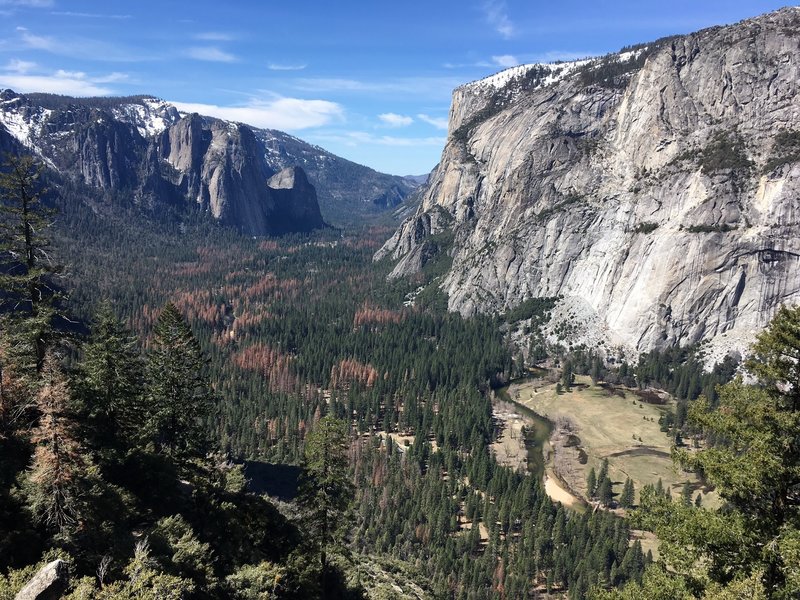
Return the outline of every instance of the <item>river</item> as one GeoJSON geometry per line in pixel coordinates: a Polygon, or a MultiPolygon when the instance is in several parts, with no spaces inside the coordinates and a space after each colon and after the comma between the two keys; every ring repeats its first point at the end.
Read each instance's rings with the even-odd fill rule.
{"type": "MultiPolygon", "coordinates": [[[[546,493],[554,501],[561,502],[564,506],[583,512],[588,506],[582,499],[574,495],[562,481],[549,463],[550,449],[550,440],[553,430],[553,423],[521,403],[516,401],[509,392],[510,386],[496,390],[498,398],[513,405],[525,419],[525,441],[528,471],[534,476],[543,481],[546,493]]],[[[518,383],[527,379],[521,379],[513,382],[518,383]]]]}

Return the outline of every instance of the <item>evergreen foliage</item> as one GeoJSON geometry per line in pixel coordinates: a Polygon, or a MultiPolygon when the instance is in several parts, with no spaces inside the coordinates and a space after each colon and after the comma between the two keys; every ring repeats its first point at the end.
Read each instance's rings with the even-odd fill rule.
{"type": "Polygon", "coordinates": [[[343,552],[345,548],[343,540],[347,530],[346,512],[353,496],[353,485],[349,476],[349,463],[348,452],[350,439],[347,422],[327,416],[319,421],[307,437],[305,448],[304,473],[297,500],[299,506],[304,512],[304,526],[319,558],[321,570],[320,588],[324,597],[325,593],[330,555],[335,552],[343,552]]]}
{"type": "Polygon", "coordinates": [[[623,490],[620,496],[619,503],[621,507],[628,509],[634,507],[635,495],[635,490],[633,482],[630,478],[626,478],[626,481],[624,485],[623,490]]]}
{"type": "Polygon", "coordinates": [[[144,391],[144,367],[138,342],[117,318],[109,302],[103,302],[100,306],[89,338],[83,349],[83,357],[76,380],[76,394],[80,401],[82,413],[86,421],[93,447],[98,454],[118,452],[133,446],[138,439],[142,420],[147,416],[143,413],[142,398],[144,391]],[[119,442],[123,443],[123,447],[114,447],[119,442]]]}
{"type": "Polygon", "coordinates": [[[60,272],[62,267],[53,263],[47,249],[50,245],[50,239],[45,235],[51,224],[52,210],[43,205],[42,198],[45,191],[41,182],[43,165],[31,157],[7,155],[0,171],[0,310],[5,311],[4,320],[14,321],[4,327],[10,340],[7,349],[7,359],[14,361],[19,372],[37,373],[42,368],[49,339],[52,334],[53,302],[57,294],[51,277],[60,272]]]}
{"type": "MultiPolygon", "coordinates": [[[[0,415],[5,438],[0,437],[0,571],[18,580],[16,568],[32,564],[50,548],[73,555],[74,597],[286,598],[357,597],[362,593],[351,564],[335,558],[341,548],[358,563],[410,574],[435,596],[476,598],[523,597],[548,588],[581,599],[595,582],[607,587],[638,579],[647,561],[638,544],[631,545],[628,523],[605,511],[581,515],[552,504],[537,478],[498,466],[489,448],[496,435],[489,392],[521,370],[498,318],[483,316],[467,319],[444,312],[437,301],[402,305],[417,288],[436,289],[430,272],[413,282],[386,282],[387,265],[373,265],[370,257],[387,231],[378,229],[349,234],[328,231],[273,240],[250,240],[205,223],[135,225],[135,220],[80,209],[78,195],[92,192],[63,181],[57,201],[63,212],[55,240],[71,266],[70,309],[86,320],[95,313],[91,336],[68,356],[65,382],[71,430],[89,469],[75,480],[79,494],[74,526],[61,535],[34,518],[20,481],[26,479],[35,445],[16,420],[0,415]],[[229,458],[305,463],[307,476],[299,501],[281,505],[289,520],[270,501],[247,492],[242,472],[229,458]],[[334,473],[321,468],[334,450],[339,459],[334,473]],[[328,475],[341,484],[341,494],[328,495],[328,475]],[[25,552],[4,553],[23,537],[25,552]],[[352,513],[333,497],[345,499],[353,492],[352,513]],[[97,299],[106,297],[114,307],[96,310],[97,299]],[[99,582],[93,577],[100,563],[105,565],[99,582]]],[[[15,408],[24,403],[20,375],[9,362],[1,395],[15,408]]],[[[39,410],[32,406],[25,414],[39,425],[39,410]]]]}
{"type": "MultiPolygon", "coordinates": [[[[718,408],[714,408],[708,399],[701,398],[689,408],[688,421],[705,437],[707,446],[697,451],[679,450],[675,456],[682,467],[696,469],[714,486],[724,502],[724,510],[712,511],[691,503],[691,490],[685,486],[681,502],[673,502],[656,488],[646,486],[642,491],[637,519],[638,525],[654,530],[661,541],[660,549],[669,570],[650,571],[651,576],[680,591],[683,597],[733,598],[746,597],[773,599],[793,598],[800,594],[800,574],[797,569],[800,556],[800,446],[800,410],[797,404],[797,364],[795,358],[800,355],[800,308],[780,308],[768,329],[758,337],[748,369],[758,382],[747,385],[741,378],[720,387],[718,408]]],[[[604,597],[628,598],[633,593],[646,598],[651,586],[646,582],[604,597]]]]}
{"type": "Polygon", "coordinates": [[[154,341],[148,356],[147,371],[148,391],[146,403],[144,430],[147,436],[154,444],[156,451],[174,458],[183,459],[202,456],[207,447],[206,420],[213,409],[213,397],[206,371],[206,362],[199,344],[188,325],[174,304],[168,302],[163,309],[153,329],[154,341]]]}

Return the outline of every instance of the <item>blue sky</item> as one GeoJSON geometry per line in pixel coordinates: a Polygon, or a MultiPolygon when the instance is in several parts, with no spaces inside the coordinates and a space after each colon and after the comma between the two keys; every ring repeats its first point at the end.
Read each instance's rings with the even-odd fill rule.
{"type": "Polygon", "coordinates": [[[452,88],[518,63],[566,60],[615,51],[622,46],[738,20],[782,7],[785,3],[756,0],[587,1],[439,0],[394,2],[304,1],[141,0],[137,1],[0,0],[0,85],[21,92],[45,91],[78,96],[151,94],[176,103],[189,110],[286,131],[352,160],[394,174],[420,174],[429,171],[438,161],[446,136],[446,120],[452,88]]]}

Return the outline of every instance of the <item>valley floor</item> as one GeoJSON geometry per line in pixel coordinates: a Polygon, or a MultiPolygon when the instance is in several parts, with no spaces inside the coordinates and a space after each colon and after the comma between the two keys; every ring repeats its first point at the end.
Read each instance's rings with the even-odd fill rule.
{"type": "MultiPolygon", "coordinates": [[[[694,474],[676,471],[670,455],[672,439],[660,430],[659,418],[667,407],[644,403],[632,390],[592,384],[589,378],[579,376],[569,392],[557,393],[555,384],[539,379],[514,384],[508,388],[508,395],[517,403],[550,420],[554,425],[546,453],[545,485],[549,495],[555,500],[565,502],[571,491],[586,498],[586,477],[593,466],[598,471],[604,458],[609,460],[609,471],[616,493],[620,492],[626,479],[632,479],[637,493],[645,484],[654,484],[659,480],[676,498],[688,480],[694,495],[701,494],[704,505],[716,505],[715,494],[705,489],[694,474]]],[[[499,461],[509,465],[509,454],[496,451],[499,461]]],[[[505,429],[500,441],[505,444],[506,431],[515,427],[513,419],[510,426],[505,429]]],[[[501,410],[496,416],[504,417],[501,410]]]]}

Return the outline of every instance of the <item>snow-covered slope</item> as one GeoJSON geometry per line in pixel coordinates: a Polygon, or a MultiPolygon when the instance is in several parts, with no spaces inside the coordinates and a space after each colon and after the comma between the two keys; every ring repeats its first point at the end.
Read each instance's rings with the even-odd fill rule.
{"type": "Polygon", "coordinates": [[[556,83],[593,59],[584,59],[570,62],[542,63],[533,63],[520,65],[506,69],[485,78],[468,83],[461,87],[473,90],[477,88],[491,88],[495,90],[501,89],[534,73],[539,81],[538,86],[542,87],[556,83]]]}
{"type": "Polygon", "coordinates": [[[138,102],[129,102],[112,109],[112,114],[119,120],[134,125],[142,137],[150,137],[159,134],[178,121],[183,115],[171,104],[159,99],[150,97],[144,97],[138,102]]]}

